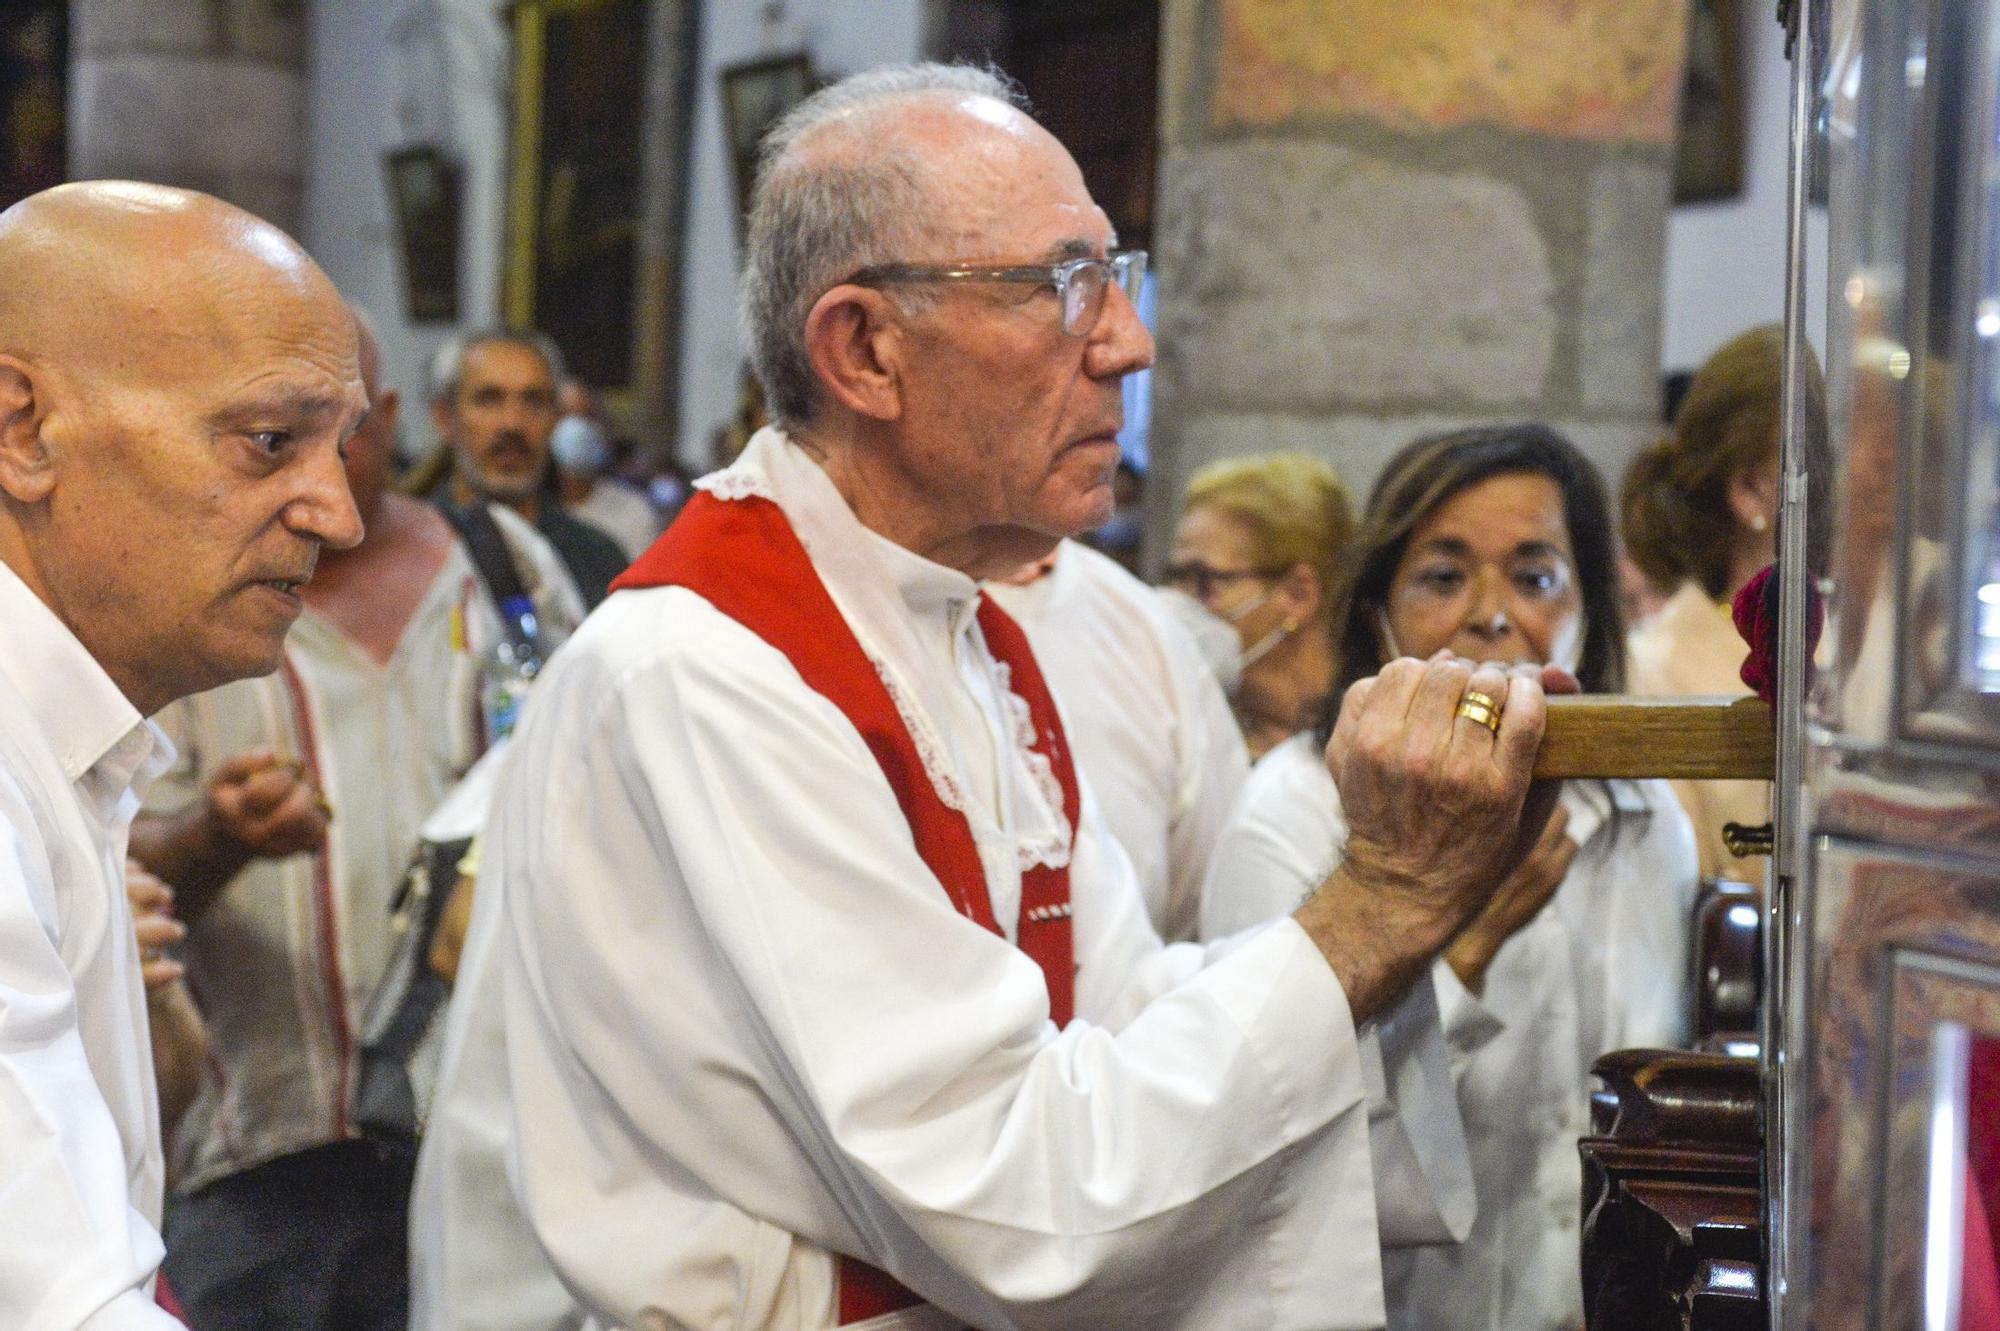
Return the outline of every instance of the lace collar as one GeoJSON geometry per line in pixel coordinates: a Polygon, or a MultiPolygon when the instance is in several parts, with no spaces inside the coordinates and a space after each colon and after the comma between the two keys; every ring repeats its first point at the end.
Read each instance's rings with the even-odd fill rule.
{"type": "Polygon", "coordinates": [[[1007,713],[1000,738],[1011,745],[1032,786],[1034,808],[1011,829],[1021,867],[1066,865],[1074,833],[1063,811],[1060,789],[1048,760],[1032,748],[1033,730],[1026,703],[1013,691],[1007,668],[993,658],[976,623],[979,585],[972,579],[893,543],[861,524],[819,464],[775,426],[758,431],[734,465],[696,482],[718,500],[764,497],[783,509],[821,578],[893,697],[941,801],[969,815],[964,783],[934,718],[951,716],[950,693],[966,686],[934,644],[961,637],[986,665],[1007,713]]]}

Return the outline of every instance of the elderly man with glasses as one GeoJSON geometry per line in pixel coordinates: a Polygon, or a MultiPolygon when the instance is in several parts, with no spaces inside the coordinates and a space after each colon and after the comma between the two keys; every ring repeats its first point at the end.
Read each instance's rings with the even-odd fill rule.
{"type": "Polygon", "coordinates": [[[1120,254],[1071,157],[990,74],[928,65],[863,74],[818,93],[781,123],[767,143],[748,241],[742,305],[777,423],[717,476],[552,664],[528,708],[498,794],[414,1221],[419,1326],[551,1326],[571,1295],[602,1323],[632,1326],[1369,1328],[1383,1321],[1377,1241],[1446,1241],[1469,1223],[1470,1187],[1426,975],[1429,960],[1485,902],[1541,811],[1528,780],[1544,714],[1541,679],[1453,662],[1398,662],[1349,698],[1329,758],[1355,828],[1345,861],[1292,917],[1215,945],[1163,947],[1072,763],[1062,723],[1019,628],[980,597],[976,580],[1020,567],[1108,514],[1123,376],[1150,363],[1153,347],[1128,297],[1143,260],[1120,254]]]}

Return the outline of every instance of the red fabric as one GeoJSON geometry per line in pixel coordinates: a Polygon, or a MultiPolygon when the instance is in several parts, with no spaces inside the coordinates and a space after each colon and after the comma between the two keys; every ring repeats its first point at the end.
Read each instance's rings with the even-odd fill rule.
{"type": "Polygon", "coordinates": [[[1973,1040],[1969,1060],[1967,1096],[1967,1179],[1959,1331],[2000,1331],[2000,1251],[1996,1251],[1991,1221],[2000,1211],[2000,1040],[1980,1038],[1973,1040]]]}
{"type": "MultiPolygon", "coordinates": [[[[962,915],[999,934],[972,831],[963,814],[940,800],[891,695],[828,593],[781,508],[762,498],[722,501],[703,491],[691,499],[671,528],[612,585],[611,591],[665,585],[685,586],[784,654],[808,686],[838,706],[864,740],[895,793],[919,853],[962,915]]],[[[1044,971],[1052,1021],[1066,1026],[1074,1011],[1074,962],[1067,869],[1033,868],[1023,875],[1018,945],[1044,971]]],[[[1035,746],[1053,765],[1071,829],[1078,824],[1081,803],[1072,759],[1054,702],[1022,632],[997,606],[982,598],[977,617],[991,653],[1011,671],[1011,689],[1027,703],[1035,731],[1035,746]]],[[[840,1265],[839,1323],[846,1326],[922,1302],[920,1298],[874,1267],[844,1256],[840,1265]]]]}
{"type": "Polygon", "coordinates": [[[186,1315],[174,1297],[165,1274],[161,1272],[156,1279],[156,1302],[162,1309],[185,1323],[186,1315]]]}
{"type": "MultiPolygon", "coordinates": [[[[1750,651],[1740,671],[1742,681],[1767,703],[1777,706],[1778,586],[1776,564],[1762,570],[1736,594],[1732,606],[1732,618],[1750,651]]],[[[1818,590],[1807,588],[1806,665],[1808,679],[1823,624],[1824,606],[1818,590]]]]}

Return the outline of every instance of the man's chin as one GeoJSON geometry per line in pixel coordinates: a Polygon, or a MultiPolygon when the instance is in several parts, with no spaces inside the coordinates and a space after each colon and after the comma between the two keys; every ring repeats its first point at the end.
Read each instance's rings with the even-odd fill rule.
{"type": "Polygon", "coordinates": [[[516,475],[484,473],[476,478],[478,490],[485,500],[505,505],[515,505],[530,499],[539,492],[541,483],[538,474],[516,475]]]}

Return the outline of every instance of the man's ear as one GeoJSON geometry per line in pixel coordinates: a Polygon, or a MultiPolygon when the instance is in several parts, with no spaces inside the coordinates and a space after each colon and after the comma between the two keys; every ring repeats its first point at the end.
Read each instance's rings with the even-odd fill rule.
{"type": "Polygon", "coordinates": [[[431,402],[431,418],[434,431],[440,441],[449,441],[453,436],[454,430],[453,411],[451,406],[446,400],[439,398],[431,402]]]}
{"type": "Polygon", "coordinates": [[[23,504],[36,504],[47,498],[55,483],[55,465],[41,431],[46,414],[33,370],[17,358],[0,353],[0,492],[23,504]]]}
{"type": "Polygon", "coordinates": [[[379,422],[383,430],[393,433],[400,408],[400,392],[392,388],[384,388],[379,391],[370,413],[379,422]]]}
{"type": "Polygon", "coordinates": [[[880,421],[898,420],[903,413],[902,359],[909,344],[893,306],[881,291],[853,285],[840,285],[820,297],[806,318],[805,339],[809,360],[824,392],[846,409],[865,418],[880,421]]]}

